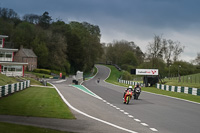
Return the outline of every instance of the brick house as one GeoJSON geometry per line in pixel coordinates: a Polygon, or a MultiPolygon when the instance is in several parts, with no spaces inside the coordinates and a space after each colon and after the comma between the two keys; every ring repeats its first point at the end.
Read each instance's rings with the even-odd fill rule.
{"type": "Polygon", "coordinates": [[[32,49],[27,49],[22,47],[24,46],[21,46],[19,50],[15,53],[14,60],[16,62],[22,62],[27,63],[29,64],[24,66],[26,67],[23,69],[27,70],[32,71],[37,68],[37,57],[33,51],[32,49]]]}
{"type": "Polygon", "coordinates": [[[27,65],[28,65],[28,63],[20,62],[14,62],[14,53],[19,50],[17,49],[4,48],[5,42],[5,38],[8,38],[8,36],[2,35],[0,35],[0,73],[5,75],[8,76],[24,76],[24,66],[27,65]]]}

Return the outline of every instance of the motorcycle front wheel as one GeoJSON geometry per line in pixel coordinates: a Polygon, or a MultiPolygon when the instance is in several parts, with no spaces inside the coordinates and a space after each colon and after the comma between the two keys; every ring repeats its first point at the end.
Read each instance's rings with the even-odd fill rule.
{"type": "Polygon", "coordinates": [[[130,96],[127,96],[126,99],[126,104],[129,104],[130,98],[130,96]]]}

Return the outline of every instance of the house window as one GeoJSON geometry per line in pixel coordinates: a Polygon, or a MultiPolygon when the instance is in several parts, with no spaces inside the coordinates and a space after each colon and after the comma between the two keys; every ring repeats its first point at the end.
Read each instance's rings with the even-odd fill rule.
{"type": "Polygon", "coordinates": [[[12,54],[8,53],[6,54],[6,58],[12,58],[12,54]]]}
{"type": "Polygon", "coordinates": [[[0,53],[0,59],[2,56],[3,58],[5,54],[4,53],[0,53]]]}
{"type": "Polygon", "coordinates": [[[0,47],[2,48],[3,43],[3,39],[1,37],[0,39],[0,47]]]}
{"type": "Polygon", "coordinates": [[[15,68],[13,66],[9,66],[8,69],[8,71],[15,71],[15,68]]]}
{"type": "Polygon", "coordinates": [[[15,66],[17,72],[18,71],[22,71],[22,66],[15,66]]]}
{"type": "Polygon", "coordinates": [[[7,72],[7,67],[4,67],[4,72],[7,72]]]}

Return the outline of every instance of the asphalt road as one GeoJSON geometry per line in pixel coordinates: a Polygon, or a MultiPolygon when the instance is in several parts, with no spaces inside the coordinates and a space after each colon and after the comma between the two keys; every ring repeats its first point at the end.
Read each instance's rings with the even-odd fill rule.
{"type": "MultiPolygon", "coordinates": [[[[119,108],[120,108],[118,111],[115,107],[114,110],[112,110],[100,104],[99,105],[96,111],[98,112],[98,108],[103,108],[107,111],[112,111],[112,115],[103,115],[105,114],[96,115],[100,118],[105,119],[115,119],[113,123],[121,125],[121,126],[129,128],[130,126],[123,125],[122,123],[128,123],[135,127],[130,129],[139,132],[151,132],[153,130],[162,133],[200,133],[200,105],[198,104],[188,102],[159,95],[151,94],[143,91],[138,100],[131,100],[130,104],[128,105],[123,104],[122,99],[123,92],[125,88],[120,87],[112,85],[103,81],[103,80],[107,78],[110,71],[106,66],[96,65],[98,69],[98,74],[92,79],[83,83],[83,85],[109,103],[119,108]],[[130,120],[127,115],[123,115],[122,118],[120,113],[120,109],[129,114],[134,117],[130,120]],[[101,78],[100,83],[97,83],[97,78],[101,78]],[[152,130],[148,129],[153,128],[152,130]],[[118,120],[119,115],[120,116],[120,117],[118,120]]],[[[96,104],[94,100],[91,102],[96,104]]],[[[96,113],[90,113],[94,115],[96,113]]],[[[93,107],[96,108],[96,106],[93,107]]]]}
{"type": "Polygon", "coordinates": [[[98,71],[97,75],[92,79],[83,83],[87,88],[100,97],[98,97],[89,95],[86,91],[82,91],[70,85],[73,81],[69,79],[65,80],[52,80],[48,82],[53,83],[62,96],[68,103],[68,105],[75,116],[77,120],[72,120],[49,118],[29,117],[0,115],[0,121],[36,126],[55,129],[80,133],[137,133],[152,133],[156,132],[163,133],[200,133],[200,104],[197,104],[181,100],[171,98],[159,95],[151,94],[146,92],[142,92],[138,100],[131,100],[129,105],[123,104],[122,96],[125,88],[117,86],[104,82],[104,81],[108,76],[110,71],[106,66],[97,65],[98,71]],[[101,78],[100,83],[97,83],[97,78],[101,78]]]}

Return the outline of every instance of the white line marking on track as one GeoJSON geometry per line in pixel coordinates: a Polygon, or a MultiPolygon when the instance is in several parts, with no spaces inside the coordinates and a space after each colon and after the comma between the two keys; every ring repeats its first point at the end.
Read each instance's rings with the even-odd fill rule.
{"type": "Polygon", "coordinates": [[[67,81],[65,80],[57,80],[59,81],[55,81],[55,83],[59,83],[67,81]]]}
{"type": "Polygon", "coordinates": [[[122,112],[124,112],[124,110],[119,110],[122,112]]]}
{"type": "Polygon", "coordinates": [[[135,121],[140,122],[142,121],[138,119],[134,119],[135,121]]]}
{"type": "Polygon", "coordinates": [[[129,115],[128,116],[128,117],[133,118],[135,116],[129,115]]]}
{"type": "Polygon", "coordinates": [[[111,104],[109,105],[113,107],[115,105],[111,104]]]}
{"type": "Polygon", "coordinates": [[[148,124],[144,123],[140,123],[144,126],[148,126],[148,124]]]}
{"type": "Polygon", "coordinates": [[[130,113],[124,112],[125,115],[128,115],[130,113]]]}
{"type": "Polygon", "coordinates": [[[151,130],[157,132],[155,131],[159,131],[158,130],[154,128],[150,128],[151,130]]]}
{"type": "Polygon", "coordinates": [[[74,107],[68,102],[57,88],[56,86],[52,84],[50,83],[53,87],[54,86],[54,87],[62,99],[65,103],[65,104],[69,105],[67,106],[69,107],[75,111],[85,116],[95,120],[103,123],[111,126],[119,129],[127,132],[133,133],[137,133],[137,132],[124,128],[111,123],[100,119],[87,114],[79,110],[74,107]]]}

